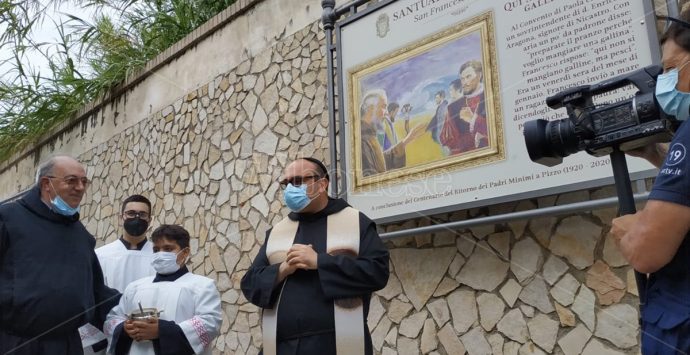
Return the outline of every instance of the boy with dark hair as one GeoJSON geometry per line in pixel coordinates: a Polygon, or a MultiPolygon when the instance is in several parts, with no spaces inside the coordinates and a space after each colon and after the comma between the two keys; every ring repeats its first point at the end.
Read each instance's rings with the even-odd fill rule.
{"type": "Polygon", "coordinates": [[[128,285],[118,306],[109,313],[104,329],[110,341],[109,353],[121,354],[211,354],[211,344],[219,334],[222,320],[220,296],[213,279],[188,272],[185,262],[191,254],[189,246],[190,234],[182,227],[175,225],[161,225],[152,234],[154,255],[152,265],[156,271],[156,276],[142,278],[128,285]],[[131,320],[131,315],[139,313],[142,308],[155,309],[161,312],[157,315],[144,320],[131,320]]]}

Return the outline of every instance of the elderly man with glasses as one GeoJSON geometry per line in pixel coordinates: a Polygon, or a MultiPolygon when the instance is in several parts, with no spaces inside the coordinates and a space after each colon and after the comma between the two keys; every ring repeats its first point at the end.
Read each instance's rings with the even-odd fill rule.
{"type": "Polygon", "coordinates": [[[341,199],[330,199],[327,194],[329,179],[326,167],[318,159],[302,158],[288,164],[279,183],[284,190],[284,201],[291,213],[267,232],[265,241],[241,282],[242,291],[248,300],[263,309],[263,355],[372,354],[371,336],[366,322],[371,293],[385,287],[389,274],[389,254],[378,235],[375,223],[341,199]]]}
{"type": "Polygon", "coordinates": [[[119,302],[120,294],[105,285],[102,272],[94,250],[95,240],[79,220],[79,207],[89,183],[84,167],[71,156],[55,156],[39,166],[35,187],[18,200],[0,206],[0,353],[18,355],[35,354],[82,354],[82,346],[78,327],[89,322],[100,329],[109,310],[119,302]]]}

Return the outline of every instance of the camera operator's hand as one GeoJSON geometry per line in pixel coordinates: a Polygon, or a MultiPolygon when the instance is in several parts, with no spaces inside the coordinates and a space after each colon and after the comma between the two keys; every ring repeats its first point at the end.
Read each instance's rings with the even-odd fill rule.
{"type": "Polygon", "coordinates": [[[627,151],[626,153],[631,156],[644,158],[645,159],[658,168],[662,166],[668,152],[669,144],[667,143],[654,143],[643,147],[627,151]]]}
{"type": "Polygon", "coordinates": [[[620,247],[620,241],[623,236],[629,231],[638,218],[638,213],[635,214],[623,215],[612,220],[612,226],[608,234],[615,240],[616,245],[620,247]]]}

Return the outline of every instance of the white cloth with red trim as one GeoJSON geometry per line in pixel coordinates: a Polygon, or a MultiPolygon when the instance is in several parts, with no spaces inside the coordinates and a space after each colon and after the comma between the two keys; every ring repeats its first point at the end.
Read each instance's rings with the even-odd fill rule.
{"type": "MultiPolygon", "coordinates": [[[[219,334],[222,321],[221,304],[220,296],[214,281],[209,278],[188,272],[172,282],[167,281],[153,282],[154,277],[147,277],[131,283],[124,292],[119,304],[109,314],[103,328],[112,348],[113,332],[118,325],[127,319],[127,315],[138,312],[140,301],[142,308],[155,308],[162,311],[159,319],[173,321],[181,328],[186,338],[196,354],[211,354],[212,343],[219,334]]],[[[149,341],[133,341],[130,350],[129,355],[137,355],[154,354],[153,344],[149,341]]]]}

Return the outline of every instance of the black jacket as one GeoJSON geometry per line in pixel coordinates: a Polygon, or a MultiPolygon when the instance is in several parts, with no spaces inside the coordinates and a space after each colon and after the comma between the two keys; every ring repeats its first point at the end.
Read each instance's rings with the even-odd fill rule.
{"type": "MultiPolygon", "coordinates": [[[[279,264],[270,265],[266,253],[266,242],[263,244],[252,265],[241,280],[241,287],[244,295],[252,303],[262,308],[272,308],[276,306],[278,295],[282,292],[277,320],[278,355],[298,354],[302,355],[335,354],[334,310],[333,303],[335,299],[361,297],[363,302],[365,335],[365,355],[373,354],[370,332],[366,323],[369,307],[371,293],[381,289],[386,285],[389,275],[389,253],[377,233],[375,223],[360,212],[359,217],[360,240],[358,257],[346,255],[330,255],[326,253],[327,241],[327,217],[349,206],[343,199],[329,199],[328,205],[321,211],[313,214],[291,213],[287,217],[300,223],[293,243],[311,244],[318,255],[317,270],[298,270],[281,283],[275,286],[279,264]]],[[[266,241],[270,235],[270,229],[266,235],[266,241]]]]}
{"type": "Polygon", "coordinates": [[[22,199],[0,206],[0,332],[17,337],[66,338],[73,337],[80,325],[90,322],[100,329],[109,310],[118,303],[120,295],[117,291],[105,286],[100,265],[94,251],[95,240],[79,220],[79,215],[66,217],[53,212],[40,198],[39,188],[33,188],[22,199]]]}

